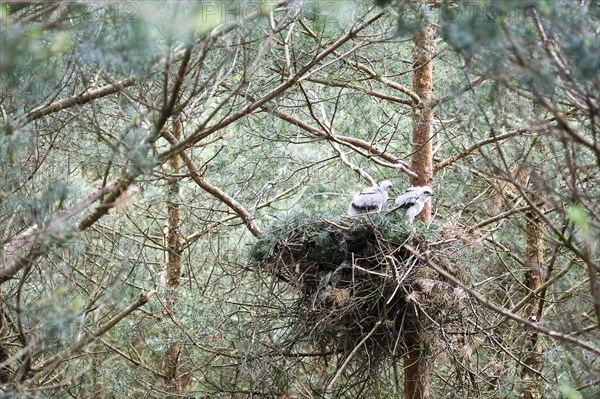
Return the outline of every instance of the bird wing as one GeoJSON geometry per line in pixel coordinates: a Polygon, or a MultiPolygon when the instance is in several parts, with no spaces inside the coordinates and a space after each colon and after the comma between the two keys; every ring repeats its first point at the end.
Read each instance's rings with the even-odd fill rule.
{"type": "Polygon", "coordinates": [[[395,206],[404,209],[406,209],[416,204],[419,199],[421,195],[421,191],[419,187],[410,187],[397,197],[395,201],[395,206]]]}

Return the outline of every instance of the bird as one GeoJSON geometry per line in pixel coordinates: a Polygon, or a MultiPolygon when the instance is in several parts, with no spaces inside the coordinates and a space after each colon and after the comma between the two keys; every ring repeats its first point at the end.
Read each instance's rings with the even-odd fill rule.
{"type": "Polygon", "coordinates": [[[352,217],[367,213],[376,212],[374,213],[380,212],[383,206],[388,199],[388,192],[392,187],[392,182],[388,180],[384,180],[379,186],[375,185],[364,190],[354,196],[348,208],[347,214],[352,217]]]}
{"type": "Polygon", "coordinates": [[[423,210],[425,203],[433,194],[431,187],[427,186],[414,186],[407,189],[396,198],[394,204],[396,205],[394,209],[401,209],[405,210],[405,217],[408,223],[412,224],[416,216],[423,210]]]}

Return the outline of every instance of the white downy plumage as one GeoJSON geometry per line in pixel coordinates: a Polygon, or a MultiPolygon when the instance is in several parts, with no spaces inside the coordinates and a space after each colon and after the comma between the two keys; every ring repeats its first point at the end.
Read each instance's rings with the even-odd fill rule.
{"type": "Polygon", "coordinates": [[[395,209],[405,209],[405,217],[408,223],[412,224],[416,216],[423,210],[425,203],[433,194],[432,190],[429,186],[417,187],[412,186],[406,190],[395,199],[395,209]]]}
{"type": "Polygon", "coordinates": [[[348,209],[347,214],[350,216],[357,216],[362,214],[381,211],[383,205],[388,199],[388,191],[391,189],[392,185],[391,181],[385,180],[378,186],[369,187],[353,197],[348,209]]]}

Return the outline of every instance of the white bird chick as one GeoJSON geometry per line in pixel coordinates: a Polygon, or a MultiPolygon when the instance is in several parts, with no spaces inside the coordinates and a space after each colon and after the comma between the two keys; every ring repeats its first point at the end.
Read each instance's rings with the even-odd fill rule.
{"type": "Polygon", "coordinates": [[[414,186],[407,189],[395,199],[395,209],[405,209],[405,217],[408,223],[412,224],[415,218],[423,209],[426,202],[433,194],[431,187],[427,186],[419,187],[414,186]]]}
{"type": "Polygon", "coordinates": [[[376,213],[381,211],[383,205],[388,199],[388,192],[392,187],[391,181],[385,180],[378,186],[373,186],[366,189],[354,196],[349,206],[347,213],[348,215],[353,217],[358,215],[372,212],[376,213]]]}

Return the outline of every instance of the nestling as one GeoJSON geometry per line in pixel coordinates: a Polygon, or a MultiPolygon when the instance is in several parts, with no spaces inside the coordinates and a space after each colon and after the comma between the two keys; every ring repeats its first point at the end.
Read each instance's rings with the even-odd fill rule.
{"type": "Polygon", "coordinates": [[[367,213],[376,213],[381,211],[383,205],[388,199],[388,192],[392,187],[391,181],[385,180],[378,186],[373,186],[366,189],[354,196],[349,206],[347,213],[350,216],[356,216],[367,213]]]}
{"type": "Polygon", "coordinates": [[[420,187],[414,186],[407,189],[395,199],[395,209],[401,209],[405,210],[405,217],[408,223],[412,224],[416,216],[422,211],[427,200],[429,200],[433,195],[431,187],[427,186],[420,187]]]}

